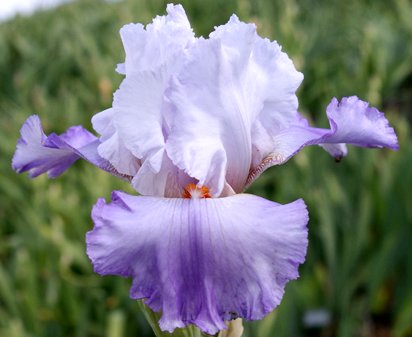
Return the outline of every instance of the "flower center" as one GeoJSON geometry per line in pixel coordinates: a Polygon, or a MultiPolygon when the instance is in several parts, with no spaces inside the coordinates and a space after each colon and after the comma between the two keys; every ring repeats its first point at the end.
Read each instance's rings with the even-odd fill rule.
{"type": "Polygon", "coordinates": [[[211,198],[211,196],[209,193],[209,189],[205,186],[203,186],[199,187],[192,183],[189,183],[183,190],[182,197],[185,198],[211,198]]]}

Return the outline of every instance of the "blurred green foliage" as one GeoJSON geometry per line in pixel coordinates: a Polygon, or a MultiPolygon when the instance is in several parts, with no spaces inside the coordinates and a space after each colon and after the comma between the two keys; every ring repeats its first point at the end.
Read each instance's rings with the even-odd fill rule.
{"type": "MultiPolygon", "coordinates": [[[[410,128],[412,96],[412,3],[407,0],[323,0],[217,0],[213,1],[185,0],[183,4],[196,32],[206,36],[215,26],[226,22],[234,11],[244,20],[255,22],[261,35],[277,40],[306,77],[298,93],[301,110],[320,125],[327,126],[323,111],[332,96],[357,95],[385,111],[399,136],[400,148],[399,152],[350,148],[349,156],[338,165],[320,148],[308,148],[286,164],[269,170],[250,188],[250,192],[285,204],[301,196],[307,202],[310,213],[310,242],[307,261],[301,268],[301,278],[287,286],[285,297],[279,308],[261,322],[246,323],[245,337],[316,336],[412,336],[412,140],[410,128]],[[324,325],[307,326],[304,318],[320,309],[331,317],[324,325]]],[[[82,162],[78,163],[57,181],[41,177],[34,180],[14,174],[10,165],[20,126],[28,116],[35,113],[40,115],[47,133],[53,131],[62,132],[71,125],[81,124],[91,130],[90,119],[93,114],[110,106],[113,92],[123,78],[114,72],[115,65],[123,60],[124,56],[118,31],[123,24],[134,21],[148,23],[153,16],[164,13],[166,1],[140,0],[107,3],[96,0],[81,0],[28,18],[18,17],[0,25],[0,152],[2,160],[0,166],[0,336],[15,337],[97,336],[102,337],[152,336],[151,331],[136,303],[128,298],[129,280],[113,277],[102,278],[94,273],[85,252],[84,234],[91,229],[90,210],[98,197],[109,198],[112,189],[132,190],[122,182],[82,162]]]]}

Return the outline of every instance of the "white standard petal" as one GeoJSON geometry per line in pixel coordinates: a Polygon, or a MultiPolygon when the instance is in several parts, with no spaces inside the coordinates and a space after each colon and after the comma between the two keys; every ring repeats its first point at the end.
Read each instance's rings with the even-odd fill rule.
{"type": "Polygon", "coordinates": [[[92,118],[92,124],[95,131],[101,135],[101,136],[100,140],[103,141],[111,137],[116,131],[113,121],[114,113],[114,109],[110,108],[95,114],[92,118]]]}
{"type": "Polygon", "coordinates": [[[100,144],[98,148],[98,152],[101,157],[105,159],[119,172],[126,175],[133,176],[137,173],[141,165],[141,161],[132,154],[126,147],[116,131],[111,137],[105,140],[100,144]]]}
{"type": "Polygon", "coordinates": [[[169,63],[179,55],[188,45],[194,41],[194,34],[182,6],[169,4],[167,7],[167,16],[157,16],[151,24],[147,25],[146,30],[142,24],[129,24],[124,26],[120,31],[126,55],[125,63],[118,66],[117,71],[127,75],[147,70],[152,70],[162,65],[169,63]]]}
{"type": "Polygon", "coordinates": [[[200,199],[137,197],[114,191],[111,204],[107,204],[100,199],[93,210],[94,229],[87,234],[87,252],[93,263],[95,271],[102,275],[118,275],[134,278],[130,294],[133,299],[145,299],[145,303],[154,310],[163,312],[159,325],[163,330],[172,331],[178,327],[194,324],[211,335],[226,327],[224,321],[240,317],[253,320],[260,319],[280,303],[287,281],[298,278],[298,265],[304,262],[307,246],[307,225],[308,217],[306,207],[302,200],[282,205],[251,195],[242,194],[224,198],[200,199]]]}
{"type": "Polygon", "coordinates": [[[137,172],[140,166],[140,160],[134,156],[125,146],[123,142],[119,136],[114,123],[115,110],[113,108],[109,108],[93,116],[92,121],[93,128],[100,134],[100,141],[101,143],[98,148],[98,152],[100,156],[108,161],[120,173],[130,176],[134,176],[137,172]]]}
{"type": "Polygon", "coordinates": [[[93,119],[94,128],[101,134],[101,144],[99,148],[99,154],[106,159],[120,172],[135,176],[133,186],[142,188],[139,192],[144,191],[151,195],[164,188],[163,183],[168,172],[158,172],[162,169],[164,154],[164,139],[167,128],[162,116],[168,112],[163,109],[163,98],[167,83],[172,73],[178,71],[184,60],[184,53],[186,48],[195,41],[194,35],[182,6],[168,4],[167,9],[167,15],[157,17],[146,28],[139,24],[132,24],[124,26],[121,30],[121,34],[126,54],[126,62],[118,68],[127,75],[114,97],[113,107],[96,115],[93,119]],[[158,184],[148,189],[149,184],[138,179],[149,176],[158,184]],[[139,166],[144,166],[143,171],[138,174],[139,166]]]}
{"type": "Polygon", "coordinates": [[[165,144],[163,129],[163,119],[164,101],[163,97],[167,79],[167,76],[162,68],[155,72],[144,72],[126,77],[120,87],[114,95],[113,108],[115,112],[114,119],[115,128],[124,144],[133,155],[140,159],[144,159],[153,156],[164,148],[165,144]]]}
{"type": "Polygon", "coordinates": [[[167,95],[175,109],[174,119],[172,123],[171,134],[167,141],[166,148],[169,156],[176,165],[198,180],[200,184],[208,186],[213,194],[219,196],[226,181],[237,193],[243,190],[252,162],[252,148],[255,144],[252,129],[254,123],[262,115],[273,124],[272,119],[280,123],[296,116],[297,100],[294,93],[302,79],[302,75],[295,70],[292,63],[276,43],[261,39],[256,33],[254,25],[242,23],[234,15],[228,24],[217,28],[211,35],[209,40],[200,40],[187,51],[188,62],[172,83],[167,95]]]}
{"type": "Polygon", "coordinates": [[[132,185],[140,194],[150,196],[163,196],[167,198],[174,197],[181,197],[184,190],[183,188],[190,183],[196,183],[196,181],[174,165],[163,151],[159,151],[156,155],[152,156],[150,160],[145,160],[137,173],[132,180],[132,185]],[[151,161],[155,161],[160,163],[159,168],[155,170],[152,165],[151,161]]]}

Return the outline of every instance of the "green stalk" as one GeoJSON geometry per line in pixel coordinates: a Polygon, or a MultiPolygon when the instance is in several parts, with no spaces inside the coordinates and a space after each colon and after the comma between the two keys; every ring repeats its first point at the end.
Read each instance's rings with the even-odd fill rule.
{"type": "MultiPolygon", "coordinates": [[[[158,324],[161,315],[154,312],[143,303],[143,301],[138,301],[138,304],[146,319],[152,328],[156,336],[157,337],[213,337],[203,333],[196,327],[192,325],[188,326],[184,328],[178,328],[173,331],[173,333],[166,332],[161,330],[158,324]]],[[[243,327],[241,319],[237,319],[227,323],[228,328],[219,332],[215,337],[241,337],[243,333],[243,327]]]]}
{"type": "Polygon", "coordinates": [[[188,326],[185,328],[178,328],[173,331],[173,333],[166,332],[161,330],[158,324],[160,318],[160,314],[154,312],[149,308],[141,301],[138,301],[138,304],[146,319],[152,328],[156,336],[157,337],[208,337],[208,335],[202,334],[200,330],[194,326],[188,326]]]}

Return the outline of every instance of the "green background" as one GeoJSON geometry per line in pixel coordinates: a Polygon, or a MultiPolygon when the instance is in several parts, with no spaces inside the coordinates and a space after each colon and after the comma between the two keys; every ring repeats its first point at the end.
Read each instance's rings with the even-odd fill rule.
{"type": "MultiPolygon", "coordinates": [[[[328,127],[324,109],[332,97],[356,95],[384,111],[399,136],[400,151],[361,149],[350,147],[348,156],[338,165],[319,147],[307,148],[283,166],[271,168],[250,188],[250,192],[284,204],[301,197],[306,201],[310,213],[308,254],[306,263],[300,268],[301,277],[287,286],[285,298],[278,309],[260,322],[245,323],[245,337],[352,336],[370,337],[412,336],[412,142],[410,129],[412,112],[412,2],[406,0],[380,1],[219,0],[213,1],[187,0],[182,2],[197,35],[207,36],[216,25],[225,23],[234,11],[242,20],[256,22],[260,35],[278,41],[306,77],[298,92],[301,111],[319,126],[328,127]],[[322,325],[309,327],[305,322],[306,315],[321,311],[330,318],[322,325]]],[[[78,162],[58,180],[50,180],[42,176],[34,180],[14,173],[10,166],[20,127],[28,116],[35,113],[41,117],[46,132],[63,132],[68,126],[81,124],[91,130],[90,117],[111,105],[112,94],[123,78],[114,72],[116,64],[123,61],[124,55],[118,31],[123,24],[131,22],[149,23],[155,15],[164,15],[166,2],[157,0],[140,0],[116,2],[84,0],[26,18],[20,17],[0,24],[0,337],[84,337],[110,337],[151,336],[151,332],[136,303],[128,298],[130,280],[95,275],[85,252],[84,234],[92,228],[90,209],[99,196],[108,199],[113,188],[133,192],[128,185],[84,162],[78,162]]]]}

